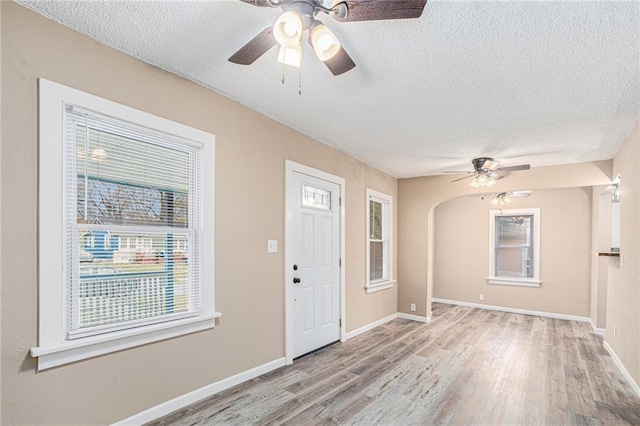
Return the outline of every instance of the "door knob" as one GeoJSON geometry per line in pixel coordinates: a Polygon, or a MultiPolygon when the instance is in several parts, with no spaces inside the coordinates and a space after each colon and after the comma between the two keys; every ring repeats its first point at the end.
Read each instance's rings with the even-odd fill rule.
{"type": "Polygon", "coordinates": [[[296,284],[301,282],[300,278],[296,277],[293,278],[293,283],[296,284]]]}

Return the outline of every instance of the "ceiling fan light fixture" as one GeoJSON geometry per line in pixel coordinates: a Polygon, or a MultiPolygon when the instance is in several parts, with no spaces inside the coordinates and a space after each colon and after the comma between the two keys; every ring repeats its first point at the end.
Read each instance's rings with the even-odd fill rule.
{"type": "Polygon", "coordinates": [[[500,207],[511,203],[511,200],[509,196],[505,193],[500,193],[502,194],[499,194],[491,200],[491,203],[500,207]]]}
{"type": "Polygon", "coordinates": [[[303,29],[303,21],[301,16],[297,11],[289,10],[280,15],[276,21],[273,28],[273,35],[276,40],[281,46],[289,48],[299,45],[302,37],[303,29]]]}
{"type": "Polygon", "coordinates": [[[487,173],[478,173],[472,180],[470,183],[471,186],[475,188],[484,187],[490,187],[496,184],[496,180],[491,176],[486,174],[487,173]]]}
{"type": "Polygon", "coordinates": [[[309,35],[312,46],[318,58],[324,62],[333,58],[338,53],[341,48],[340,43],[334,34],[325,26],[317,21],[312,28],[309,35]]]}
{"type": "Polygon", "coordinates": [[[301,67],[302,57],[302,46],[300,44],[289,47],[281,46],[279,50],[278,57],[278,62],[287,65],[299,68],[301,67]]]}

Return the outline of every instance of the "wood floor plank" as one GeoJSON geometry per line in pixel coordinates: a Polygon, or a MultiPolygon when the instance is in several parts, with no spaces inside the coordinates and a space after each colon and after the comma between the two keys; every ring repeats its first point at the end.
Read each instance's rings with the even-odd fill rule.
{"type": "Polygon", "coordinates": [[[582,369],[576,366],[570,365],[565,365],[564,369],[567,386],[567,392],[569,399],[569,407],[571,411],[584,416],[591,417],[597,417],[597,409],[593,395],[589,383],[586,372],[582,369]]]}
{"type": "Polygon", "coordinates": [[[325,397],[326,395],[350,385],[358,376],[349,372],[343,372],[336,375],[332,375],[329,379],[315,383],[315,386],[308,384],[305,386],[290,386],[289,389],[293,387],[296,391],[296,397],[282,405],[270,411],[270,413],[261,420],[261,423],[269,425],[274,424],[281,424],[298,413],[303,411],[325,397]]]}
{"type": "Polygon", "coordinates": [[[346,342],[337,344],[297,360],[293,364],[234,387],[155,421],[153,425],[281,425],[421,425],[425,424],[460,425],[640,425],[640,400],[622,376],[602,345],[602,340],[584,323],[439,304],[433,304],[433,322],[426,324],[402,319],[394,320],[346,342]]]}

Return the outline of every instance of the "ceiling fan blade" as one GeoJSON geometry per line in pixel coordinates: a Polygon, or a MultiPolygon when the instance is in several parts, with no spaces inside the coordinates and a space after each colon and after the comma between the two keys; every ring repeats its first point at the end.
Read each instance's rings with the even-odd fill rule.
{"type": "Polygon", "coordinates": [[[471,174],[475,172],[467,171],[444,171],[441,173],[448,174],[471,174]]]}
{"type": "Polygon", "coordinates": [[[265,29],[231,56],[228,60],[233,63],[244,65],[250,65],[275,45],[277,42],[273,35],[273,27],[271,26],[265,29]]]}
{"type": "Polygon", "coordinates": [[[533,193],[530,191],[512,191],[514,192],[510,192],[507,194],[511,197],[527,197],[531,195],[533,193]]]}
{"type": "Polygon", "coordinates": [[[346,5],[346,16],[340,12],[333,14],[334,18],[340,21],[350,22],[355,21],[382,20],[418,18],[421,16],[427,0],[347,0],[334,2],[332,9],[337,8],[342,11],[346,5]]]}
{"type": "Polygon", "coordinates": [[[464,176],[462,177],[451,181],[452,183],[455,182],[460,181],[465,179],[470,178],[475,176],[475,174],[470,174],[466,176],[464,176]]]}
{"type": "Polygon", "coordinates": [[[334,57],[324,62],[331,72],[335,76],[342,74],[354,68],[356,65],[351,58],[342,47],[341,47],[334,57]]]}
{"type": "Polygon", "coordinates": [[[495,169],[495,171],[502,172],[507,172],[525,170],[529,170],[531,165],[527,164],[522,164],[524,165],[510,166],[506,167],[502,167],[495,169]]]}

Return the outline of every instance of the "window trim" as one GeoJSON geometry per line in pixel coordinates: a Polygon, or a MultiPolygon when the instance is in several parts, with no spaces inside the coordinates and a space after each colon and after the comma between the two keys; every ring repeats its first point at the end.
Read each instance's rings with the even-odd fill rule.
{"type": "Polygon", "coordinates": [[[214,262],[200,262],[201,290],[201,311],[198,316],[148,325],[69,341],[65,335],[66,305],[63,269],[64,213],[64,190],[63,186],[64,166],[64,104],[68,103],[84,107],[121,120],[128,121],[202,144],[201,167],[202,192],[200,221],[201,243],[201,255],[203,259],[214,259],[214,194],[215,136],[211,134],[43,79],[39,79],[39,208],[38,313],[38,346],[31,349],[31,355],[38,358],[38,371],[83,359],[215,327],[215,319],[222,315],[215,311],[214,262]]]}
{"type": "Polygon", "coordinates": [[[526,209],[506,209],[490,210],[489,237],[489,275],[487,279],[488,283],[491,284],[529,287],[540,287],[541,283],[540,276],[540,208],[528,208],[526,209]],[[500,277],[495,275],[495,261],[496,233],[495,225],[497,216],[511,216],[513,215],[533,215],[533,245],[533,278],[507,277],[500,277]]]}
{"type": "Polygon", "coordinates": [[[393,261],[393,196],[367,188],[366,191],[366,216],[365,214],[366,227],[365,282],[365,291],[367,294],[391,288],[395,285],[393,261]],[[387,257],[384,261],[388,270],[388,277],[371,282],[370,277],[370,202],[372,201],[380,202],[383,206],[383,238],[387,243],[387,257]]]}

